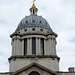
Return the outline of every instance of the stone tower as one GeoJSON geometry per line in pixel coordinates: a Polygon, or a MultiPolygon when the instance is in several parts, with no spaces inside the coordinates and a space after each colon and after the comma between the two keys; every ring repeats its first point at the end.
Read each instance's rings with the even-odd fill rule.
{"type": "Polygon", "coordinates": [[[22,19],[19,24],[17,28],[14,33],[9,36],[12,38],[12,54],[10,58],[9,57],[10,67],[10,72],[14,72],[18,70],[31,64],[34,64],[34,62],[37,66],[40,65],[44,67],[53,71],[59,71],[59,59],[61,59],[57,56],[56,51],[56,44],[57,44],[56,40],[57,34],[54,32],[53,31],[50,26],[48,22],[41,16],[38,16],[37,14],[38,10],[35,5],[34,2],[32,6],[30,9],[30,15],[28,16],[24,16],[26,17],[22,19]]]}

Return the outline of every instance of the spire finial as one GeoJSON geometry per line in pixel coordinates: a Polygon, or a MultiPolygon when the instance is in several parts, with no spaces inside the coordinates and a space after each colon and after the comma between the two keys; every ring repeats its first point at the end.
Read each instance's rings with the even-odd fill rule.
{"type": "Polygon", "coordinates": [[[36,7],[34,2],[37,0],[33,0],[33,4],[31,8],[30,9],[30,14],[37,14],[38,9],[36,7]]]}
{"type": "Polygon", "coordinates": [[[36,7],[34,2],[37,0],[33,0],[33,4],[32,7],[36,7]]]}

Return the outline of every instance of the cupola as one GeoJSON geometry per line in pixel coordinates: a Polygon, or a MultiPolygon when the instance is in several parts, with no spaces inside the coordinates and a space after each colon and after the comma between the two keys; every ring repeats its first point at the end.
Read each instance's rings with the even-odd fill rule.
{"type": "Polygon", "coordinates": [[[56,51],[56,44],[57,44],[56,40],[57,34],[54,32],[53,31],[50,26],[50,25],[47,21],[46,19],[41,16],[37,15],[38,10],[35,5],[34,2],[32,6],[30,9],[30,14],[29,16],[25,16],[20,22],[17,28],[14,33],[9,36],[12,38],[12,43],[11,41],[12,47],[12,54],[10,58],[9,57],[10,67],[10,72],[12,72],[13,70],[13,72],[18,70],[19,69],[32,63],[36,63],[48,68],[49,69],[53,70],[54,71],[58,71],[59,69],[59,59],[61,59],[57,56],[56,51]],[[50,66],[53,65],[54,65],[54,67],[50,66]]]}
{"type": "Polygon", "coordinates": [[[34,3],[33,3],[32,7],[30,9],[30,14],[37,14],[38,9],[36,7],[34,3]]]}

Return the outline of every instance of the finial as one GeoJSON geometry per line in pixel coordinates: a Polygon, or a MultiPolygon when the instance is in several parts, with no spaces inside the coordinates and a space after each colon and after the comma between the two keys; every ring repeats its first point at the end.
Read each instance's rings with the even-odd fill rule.
{"type": "Polygon", "coordinates": [[[33,0],[33,4],[32,7],[36,7],[34,3],[34,1],[35,1],[37,0],[33,0]]]}
{"type": "Polygon", "coordinates": [[[33,0],[33,4],[31,8],[30,9],[30,14],[37,14],[38,9],[36,7],[34,2],[37,0],[33,0]]]}

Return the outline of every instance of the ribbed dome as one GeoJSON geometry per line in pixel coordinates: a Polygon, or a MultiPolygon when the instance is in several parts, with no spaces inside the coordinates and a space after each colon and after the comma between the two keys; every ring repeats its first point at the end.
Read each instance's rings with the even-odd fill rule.
{"type": "Polygon", "coordinates": [[[42,16],[38,16],[37,13],[38,9],[35,7],[31,7],[30,10],[31,15],[27,16],[26,17],[22,19],[17,28],[16,31],[20,30],[20,29],[32,26],[35,27],[33,26],[37,27],[36,26],[48,29],[48,30],[52,31],[52,29],[51,29],[49,24],[42,16]]]}
{"type": "Polygon", "coordinates": [[[35,15],[37,14],[31,14],[33,15],[27,16],[21,20],[21,21],[18,26],[16,30],[20,30],[22,28],[27,28],[25,27],[34,26],[32,27],[36,26],[45,28],[52,31],[52,29],[50,27],[49,23],[41,16],[35,15]]]}

